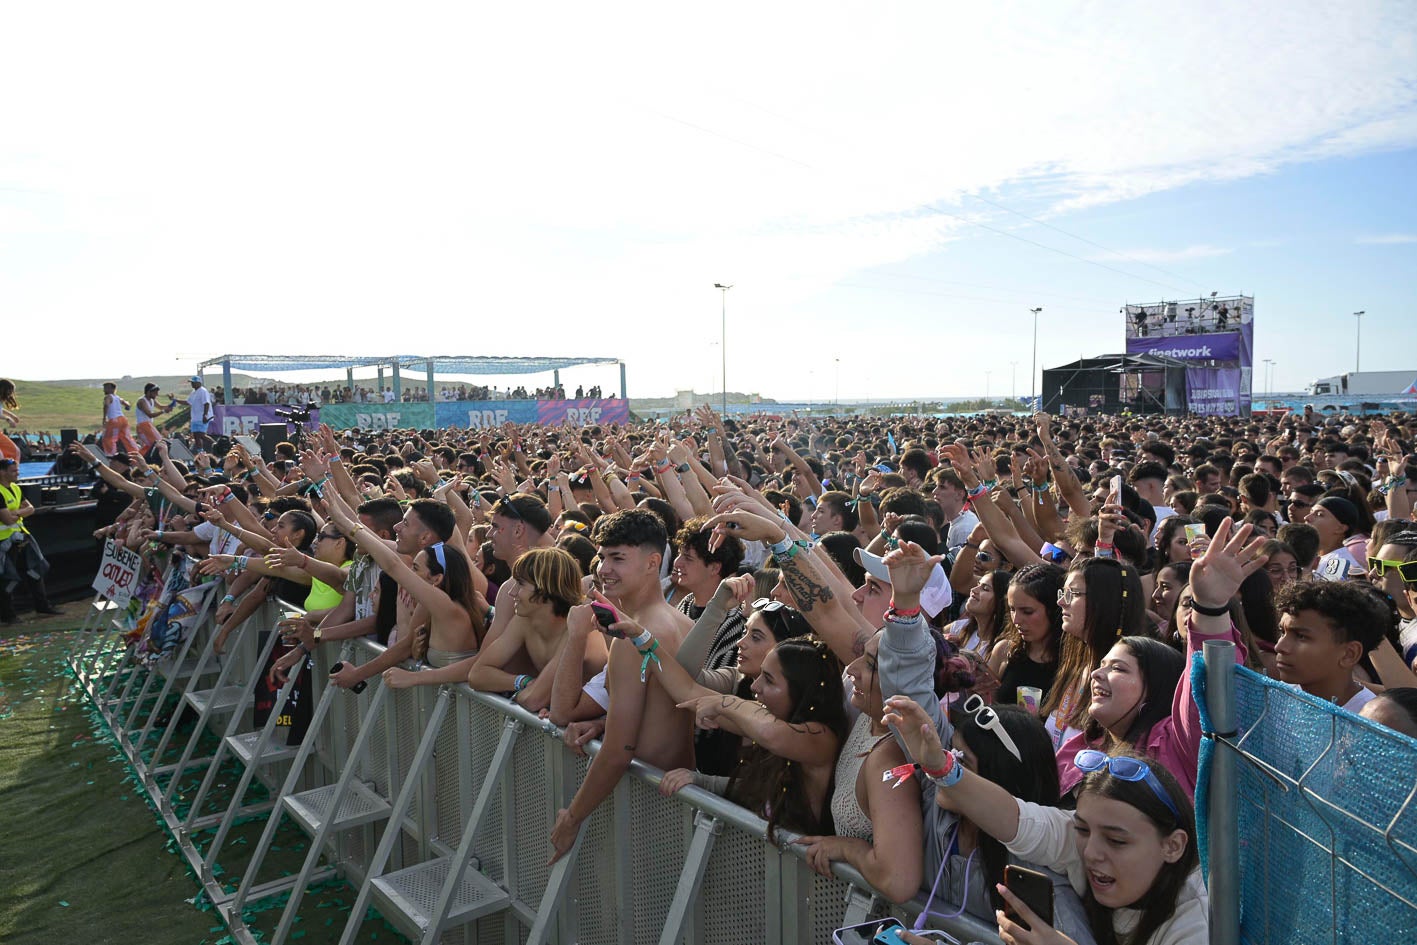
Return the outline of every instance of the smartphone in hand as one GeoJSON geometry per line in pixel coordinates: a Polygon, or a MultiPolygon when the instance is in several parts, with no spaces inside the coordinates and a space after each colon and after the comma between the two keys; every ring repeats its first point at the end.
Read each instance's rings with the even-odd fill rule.
{"type": "MultiPolygon", "coordinates": [[[[1007,865],[1004,872],[1005,886],[1026,905],[1044,924],[1052,926],[1054,919],[1053,896],[1053,881],[1041,872],[1013,865],[1007,865]]],[[[1010,919],[1026,926],[1028,925],[1006,905],[1006,913],[1010,919]]]]}

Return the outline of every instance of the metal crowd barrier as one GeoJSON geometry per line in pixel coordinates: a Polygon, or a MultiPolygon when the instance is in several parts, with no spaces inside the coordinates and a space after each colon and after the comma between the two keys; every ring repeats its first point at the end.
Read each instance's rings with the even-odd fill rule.
{"type": "MultiPolygon", "coordinates": [[[[273,626],[291,605],[270,600],[233,636],[222,659],[213,657],[209,618],[185,639],[174,667],[196,651],[188,671],[167,675],[161,699],[134,699],[151,683],[125,656],[101,627],[107,610],[85,623],[92,638],[72,656],[75,672],[100,708],[184,855],[239,943],[256,942],[244,910],[267,896],[288,895],[271,945],[287,942],[309,885],[337,874],[359,891],[341,942],[353,942],[369,904],[412,941],[465,943],[689,943],[693,945],[828,942],[834,929],[891,913],[910,924],[921,902],[892,906],[844,863],[828,878],[813,873],[786,831],[770,844],[763,820],[711,793],[690,786],[665,799],[656,790],[663,772],[638,762],[584,826],[574,851],[551,868],[549,836],[556,811],[568,804],[590,763],[565,747],[556,728],[501,697],[458,686],[388,689],[376,676],[361,695],[327,684],[328,668],[338,658],[363,663],[382,652],[371,640],[347,641],[336,658],[329,644],[313,656],[312,721],[299,749],[287,747],[275,728],[275,711],[260,730],[249,721],[255,680],[274,641],[273,626]],[[232,824],[256,812],[268,819],[235,892],[221,882],[219,863],[232,824]],[[312,839],[299,874],[263,880],[260,873],[283,818],[295,823],[312,839]],[[179,709],[173,707],[174,679],[186,680],[176,703],[198,713],[198,722],[173,763],[179,709]],[[187,771],[206,766],[201,786],[185,812],[173,808],[178,785],[187,771]],[[214,772],[228,758],[244,766],[236,787],[222,794],[214,772]],[[171,712],[158,745],[144,753],[157,711],[171,712]],[[269,803],[248,805],[245,795],[256,780],[271,792],[269,803]],[[220,737],[215,753],[198,759],[196,747],[208,731],[220,737]]],[[[997,930],[966,916],[944,921],[960,942],[998,943],[997,930]]]]}
{"type": "Polygon", "coordinates": [[[1192,672],[1212,733],[1203,755],[1197,810],[1202,853],[1208,857],[1212,940],[1219,945],[1280,942],[1296,945],[1414,941],[1417,936],[1417,741],[1233,663],[1233,643],[1206,642],[1203,673],[1192,672]]]}

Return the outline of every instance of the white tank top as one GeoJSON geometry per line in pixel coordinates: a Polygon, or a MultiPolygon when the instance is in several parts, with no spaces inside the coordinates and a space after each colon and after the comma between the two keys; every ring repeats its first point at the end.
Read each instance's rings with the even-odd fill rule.
{"type": "Polygon", "coordinates": [[[106,394],[105,420],[112,420],[117,419],[123,416],[123,409],[121,401],[116,393],[108,398],[106,394]]]}
{"type": "Polygon", "coordinates": [[[135,415],[138,423],[151,422],[155,416],[156,404],[152,398],[144,397],[137,401],[135,407],[135,415]]]}
{"type": "Polygon", "coordinates": [[[873,736],[871,732],[871,719],[863,712],[857,719],[839,753],[835,770],[835,785],[829,805],[837,835],[869,840],[872,836],[872,824],[856,798],[856,784],[860,769],[866,758],[878,743],[892,735],[873,736]]]}

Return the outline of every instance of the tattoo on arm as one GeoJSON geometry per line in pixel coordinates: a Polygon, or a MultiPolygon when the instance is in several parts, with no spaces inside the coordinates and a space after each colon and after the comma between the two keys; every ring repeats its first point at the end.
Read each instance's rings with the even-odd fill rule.
{"type": "Polygon", "coordinates": [[[797,604],[798,609],[804,613],[810,612],[818,604],[825,604],[833,600],[834,596],[830,588],[810,579],[798,569],[792,561],[784,563],[782,570],[783,579],[797,604]]]}

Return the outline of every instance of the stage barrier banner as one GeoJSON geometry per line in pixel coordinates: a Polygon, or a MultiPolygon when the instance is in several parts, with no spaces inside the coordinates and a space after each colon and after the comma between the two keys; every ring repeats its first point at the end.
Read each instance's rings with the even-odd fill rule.
{"type": "Polygon", "coordinates": [[[573,426],[629,422],[628,400],[619,399],[584,399],[561,401],[503,400],[382,404],[329,404],[321,408],[320,419],[335,429],[383,430],[388,429],[495,429],[506,423],[558,425],[569,421],[573,426]]]}
{"type": "Polygon", "coordinates": [[[465,401],[438,403],[436,414],[438,428],[496,429],[506,423],[524,424],[536,422],[536,400],[510,400],[502,401],[491,400],[487,401],[465,401]]]}
{"type": "Polygon", "coordinates": [[[590,425],[629,422],[628,401],[623,399],[582,399],[580,400],[542,401],[538,403],[538,422],[544,425],[558,425],[568,421],[573,425],[590,425]]]}
{"type": "Polygon", "coordinates": [[[95,591],[102,597],[114,603],[121,609],[127,606],[136,587],[138,574],[141,567],[141,559],[137,553],[128,549],[119,541],[108,539],[104,545],[104,552],[99,569],[92,584],[95,591]]]}
{"type": "MultiPolygon", "coordinates": [[[[262,405],[218,405],[214,407],[215,422],[209,431],[214,435],[256,435],[261,424],[289,423],[288,418],[277,415],[276,411],[289,411],[300,408],[279,404],[262,405]]],[[[303,426],[308,431],[316,431],[321,420],[321,408],[314,408],[311,413],[311,420],[303,426]]]]}
{"type": "Polygon", "coordinates": [[[427,403],[400,403],[348,404],[329,404],[321,407],[321,419],[333,429],[338,430],[354,429],[371,430],[406,429],[430,429],[435,427],[434,405],[427,403]]]}
{"type": "Polygon", "coordinates": [[[1236,416],[1238,411],[1246,408],[1241,395],[1242,371],[1238,368],[1201,368],[1191,367],[1186,369],[1186,382],[1188,409],[1194,414],[1216,416],[1236,416]]]}
{"type": "Polygon", "coordinates": [[[1126,341],[1126,352],[1130,355],[1145,354],[1168,357],[1187,362],[1211,361],[1234,362],[1239,361],[1241,356],[1242,336],[1237,332],[1188,335],[1167,338],[1129,337],[1126,341]]]}

